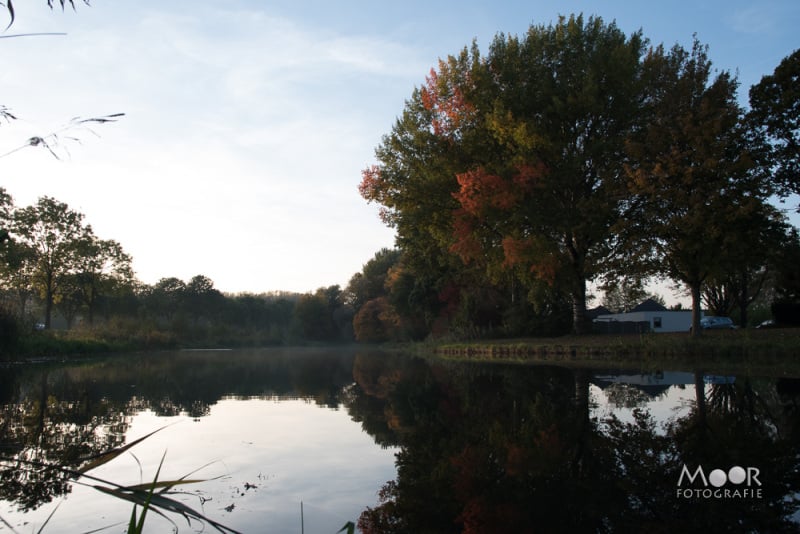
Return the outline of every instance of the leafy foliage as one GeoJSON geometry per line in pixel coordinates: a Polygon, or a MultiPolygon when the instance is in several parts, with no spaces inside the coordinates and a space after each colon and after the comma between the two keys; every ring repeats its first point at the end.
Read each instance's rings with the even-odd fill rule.
{"type": "Polygon", "coordinates": [[[484,58],[475,46],[440,62],[427,78],[425,86],[414,92],[401,117],[375,153],[381,164],[365,169],[360,190],[365,199],[381,204],[383,220],[398,229],[398,246],[412,257],[432,249],[445,258],[454,254],[497,281],[511,274],[532,288],[535,279],[561,284],[572,297],[575,329],[584,329],[587,281],[601,274],[612,247],[610,229],[619,217],[624,140],[638,116],[636,106],[644,41],[639,33],[627,37],[613,24],[607,25],[600,18],[562,17],[556,25],[532,27],[523,38],[497,36],[484,58]]]}
{"type": "Polygon", "coordinates": [[[764,76],[759,83],[751,88],[749,94],[751,110],[749,114],[753,127],[761,128],[771,142],[770,151],[762,163],[769,171],[774,171],[778,183],[783,187],[781,194],[800,193],[800,137],[800,49],[783,59],[771,75],[764,76]]]}
{"type": "Polygon", "coordinates": [[[652,50],[647,59],[647,75],[650,79],[647,106],[648,123],[626,144],[631,161],[625,166],[628,177],[629,211],[619,231],[626,245],[624,250],[628,269],[634,266],[645,272],[662,275],[685,284],[691,291],[693,306],[693,332],[699,334],[702,286],[712,277],[721,276],[738,264],[744,264],[749,250],[764,234],[778,214],[766,203],[772,190],[766,176],[758,171],[752,154],[758,151],[758,139],[751,137],[745,126],[744,115],[736,100],[737,82],[726,72],[719,73],[713,78],[706,48],[695,42],[690,52],[677,45],[667,52],[660,47],[652,50]]]}
{"type": "Polygon", "coordinates": [[[571,299],[573,331],[584,332],[588,281],[598,281],[612,288],[622,280],[641,280],[656,275],[689,287],[698,321],[703,288],[711,282],[731,286],[742,318],[760,287],[751,283],[755,273],[764,273],[764,259],[778,246],[786,224],[781,213],[768,203],[771,195],[790,192],[797,157],[797,52],[786,58],[774,73],[751,91],[752,111],[748,116],[737,102],[738,81],[728,72],[713,73],[706,48],[696,41],[691,48],[650,46],[640,31],[628,36],[599,18],[572,15],[548,26],[533,26],[521,37],[498,35],[484,55],[473,45],[440,61],[406,103],[404,112],[374,152],[378,163],[364,170],[359,190],[367,201],[379,204],[381,220],[395,229],[405,273],[434,282],[426,287],[442,296],[442,310],[427,309],[435,316],[469,309],[470,287],[503,292],[514,303],[521,287],[534,308],[543,308],[542,284],[571,299]]]}

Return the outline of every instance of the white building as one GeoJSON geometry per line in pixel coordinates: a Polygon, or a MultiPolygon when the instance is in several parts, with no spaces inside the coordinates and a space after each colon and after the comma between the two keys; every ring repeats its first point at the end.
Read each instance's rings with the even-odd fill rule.
{"type": "Polygon", "coordinates": [[[681,310],[677,311],[669,310],[652,299],[648,299],[626,313],[605,314],[599,315],[594,319],[594,323],[620,323],[649,324],[649,331],[658,333],[669,332],[687,332],[691,325],[691,310],[681,310]]]}

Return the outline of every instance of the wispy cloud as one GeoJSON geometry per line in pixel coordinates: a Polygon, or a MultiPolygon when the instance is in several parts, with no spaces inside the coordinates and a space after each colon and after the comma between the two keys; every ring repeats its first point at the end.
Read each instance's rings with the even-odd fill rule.
{"type": "Polygon", "coordinates": [[[758,5],[736,8],[726,17],[732,29],[737,32],[748,34],[764,34],[774,31],[779,21],[780,12],[774,5],[767,3],[762,3],[758,5]]]}
{"type": "Polygon", "coordinates": [[[388,128],[409,89],[406,74],[421,72],[413,48],[367,35],[347,36],[312,28],[261,12],[202,7],[187,13],[147,9],[107,19],[103,25],[72,32],[58,52],[57,68],[30,68],[53,53],[45,42],[21,43],[27,54],[12,58],[6,72],[15,75],[16,89],[4,94],[41,121],[55,120],[74,110],[125,111],[128,116],[100,141],[86,143],[78,160],[57,166],[43,155],[5,162],[4,175],[24,160],[19,179],[6,181],[10,188],[29,191],[25,199],[48,193],[85,212],[99,233],[119,241],[133,254],[138,274],[149,283],[161,276],[207,274],[223,289],[312,289],[318,285],[344,282],[377,248],[391,244],[390,235],[356,193],[360,167],[367,164],[380,134],[388,128]],[[383,89],[374,94],[351,98],[365,87],[383,89]],[[392,100],[381,104],[375,94],[392,100]]]}

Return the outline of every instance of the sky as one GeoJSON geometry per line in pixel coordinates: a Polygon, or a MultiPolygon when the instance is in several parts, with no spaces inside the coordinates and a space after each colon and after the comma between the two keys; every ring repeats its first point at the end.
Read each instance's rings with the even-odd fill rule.
{"type": "Polygon", "coordinates": [[[422,85],[431,67],[475,41],[484,53],[495,34],[520,35],[532,25],[549,24],[570,13],[601,16],[628,34],[640,30],[654,44],[691,46],[694,35],[707,46],[714,68],[737,73],[742,104],[747,104],[747,91],[800,45],[795,33],[800,17],[798,0],[704,0],[661,2],[599,1],[408,1],[404,2],[279,0],[206,2],[183,0],[93,1],[90,7],[76,1],[76,10],[48,9],[46,0],[15,1],[16,21],[2,36],[47,31],[67,34],[0,39],[0,100],[18,119],[0,124],[0,183],[22,208],[50,195],[83,214],[99,238],[117,240],[132,257],[137,279],[149,284],[173,275],[185,281],[202,273],[224,292],[306,291],[347,282],[380,248],[393,246],[395,233],[380,222],[375,205],[367,204],[357,192],[362,170],[375,162],[374,149],[389,132],[415,87],[422,85]],[[87,127],[68,127],[74,117],[89,118],[125,112],[118,122],[87,127]],[[42,147],[23,147],[31,136],[42,136],[59,131],[54,157],[42,147]]]}

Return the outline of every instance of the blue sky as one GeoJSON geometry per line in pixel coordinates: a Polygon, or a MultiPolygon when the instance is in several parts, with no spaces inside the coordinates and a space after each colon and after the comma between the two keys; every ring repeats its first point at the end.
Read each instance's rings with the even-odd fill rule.
{"type": "Polygon", "coordinates": [[[685,2],[573,1],[496,2],[255,1],[198,2],[185,0],[93,1],[91,7],[50,11],[43,0],[16,2],[17,21],[6,33],[67,32],[65,36],[1,39],[0,103],[10,108],[20,120],[0,125],[0,155],[20,146],[30,137],[59,129],[72,118],[127,113],[118,123],[63,132],[57,160],[42,149],[27,148],[0,159],[0,182],[22,207],[47,194],[82,212],[101,238],[118,240],[133,257],[137,278],[149,284],[169,275],[185,279],[204,273],[222,291],[311,291],[321,286],[346,283],[379,248],[393,245],[393,233],[377,219],[377,207],[363,202],[357,191],[361,169],[374,162],[373,150],[401,112],[405,101],[439,58],[453,54],[476,39],[483,51],[498,32],[521,34],[532,24],[547,24],[571,13],[596,14],[628,33],[641,29],[653,43],[690,45],[694,34],[707,46],[715,67],[738,73],[743,104],[749,88],[800,45],[794,33],[800,18],[800,2],[793,0],[757,1],[717,0],[685,2]]]}

